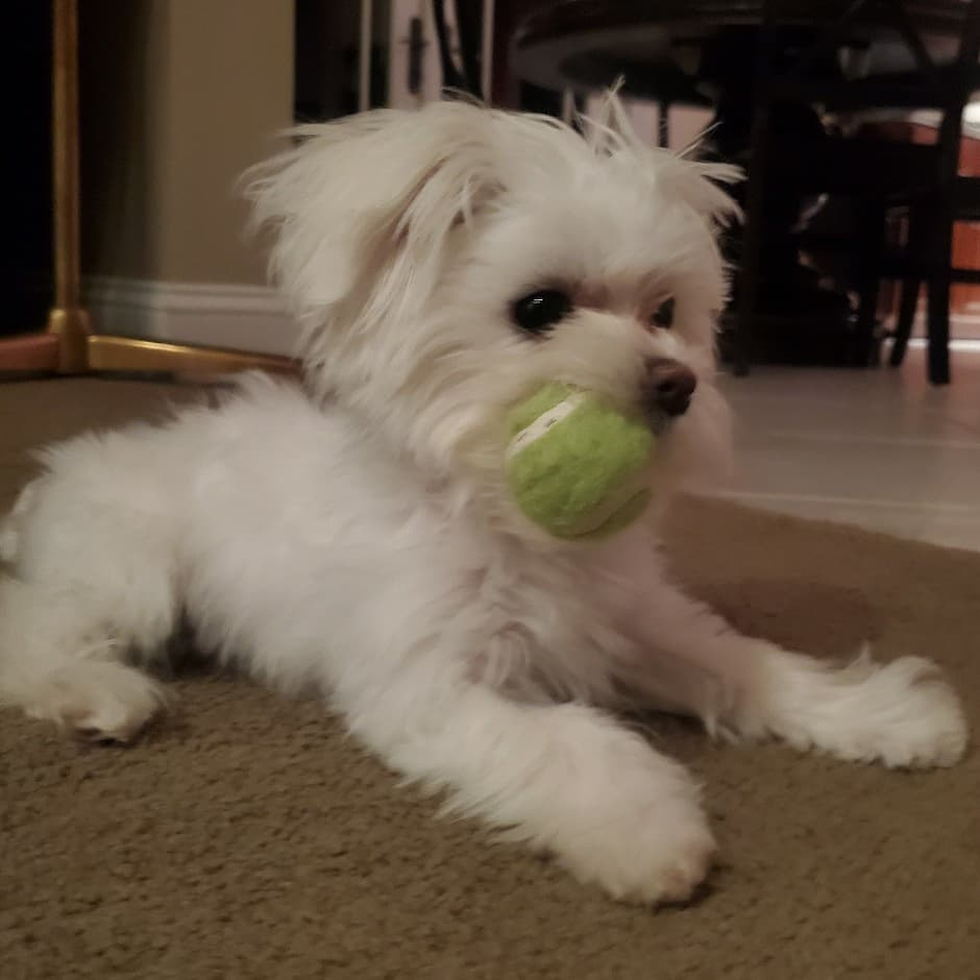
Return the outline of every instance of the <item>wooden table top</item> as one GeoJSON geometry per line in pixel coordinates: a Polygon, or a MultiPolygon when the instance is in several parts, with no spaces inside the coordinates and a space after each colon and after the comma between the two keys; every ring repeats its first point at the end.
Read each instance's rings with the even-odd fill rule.
{"type": "MultiPolygon", "coordinates": [[[[653,71],[672,77],[696,75],[704,41],[725,31],[756,28],[762,22],[763,0],[553,0],[536,6],[518,26],[511,49],[512,68],[519,77],[555,91],[570,87],[589,90],[608,83],[619,73],[637,77],[653,71]]],[[[935,59],[940,62],[955,55],[968,0],[906,0],[904,7],[935,59]]],[[[867,41],[858,70],[863,74],[912,67],[910,52],[884,20],[877,5],[871,4],[850,26],[849,35],[867,41]]],[[[782,0],[780,20],[788,19],[793,26],[818,28],[833,21],[845,7],[845,0],[782,0]]]]}

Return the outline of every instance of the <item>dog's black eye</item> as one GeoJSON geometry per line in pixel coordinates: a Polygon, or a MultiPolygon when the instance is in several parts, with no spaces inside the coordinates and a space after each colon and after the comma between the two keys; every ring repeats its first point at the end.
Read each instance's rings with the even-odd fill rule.
{"type": "Polygon", "coordinates": [[[669,298],[659,304],[650,317],[650,323],[654,326],[663,329],[670,329],[674,323],[675,305],[675,299],[669,298]]]}
{"type": "Polygon", "coordinates": [[[512,318],[517,325],[529,333],[539,335],[546,332],[571,312],[572,306],[570,296],[559,290],[542,290],[527,295],[515,301],[512,307],[512,318]]]}

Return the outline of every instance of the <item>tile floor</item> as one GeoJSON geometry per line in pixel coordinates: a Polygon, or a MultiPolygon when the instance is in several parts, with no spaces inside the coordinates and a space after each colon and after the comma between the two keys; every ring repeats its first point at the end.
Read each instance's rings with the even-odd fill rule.
{"type": "Polygon", "coordinates": [[[956,350],[953,355],[954,383],[945,388],[931,388],[925,381],[924,350],[910,350],[903,368],[865,371],[760,368],[744,379],[726,377],[722,383],[737,417],[738,468],[734,479],[719,494],[746,504],[800,516],[842,522],[941,545],[980,551],[980,351],[956,350]]]}

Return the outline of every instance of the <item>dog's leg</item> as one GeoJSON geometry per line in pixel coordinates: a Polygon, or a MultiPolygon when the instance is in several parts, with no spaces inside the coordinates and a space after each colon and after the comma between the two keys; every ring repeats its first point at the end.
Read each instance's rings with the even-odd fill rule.
{"type": "Polygon", "coordinates": [[[662,581],[646,595],[635,615],[642,652],[635,660],[615,667],[622,683],[648,703],[701,716],[708,728],[739,737],[775,736],[800,749],[817,748],[849,761],[879,761],[889,767],[924,767],[952,765],[964,754],[968,736],[965,718],[955,694],[930,661],[917,657],[903,657],[882,666],[863,656],[847,666],[833,665],[736,632],[716,614],[662,581]]]}
{"type": "Polygon", "coordinates": [[[340,696],[351,729],[397,770],[431,788],[446,790],[449,810],[474,815],[503,830],[505,837],[552,852],[581,880],[595,882],[616,898],[648,903],[686,900],[707,872],[716,847],[700,806],[698,789],[686,771],[600,711],[580,704],[541,705],[514,702],[489,688],[471,684],[439,694],[404,677],[398,685],[354,702],[340,696]]]}
{"type": "Polygon", "coordinates": [[[123,661],[134,652],[146,659],[158,651],[172,629],[175,612],[172,560],[160,549],[168,530],[121,499],[106,501],[111,488],[93,500],[91,483],[49,476],[39,481],[29,496],[29,505],[17,507],[3,529],[4,558],[13,563],[17,577],[0,577],[0,703],[17,706],[33,717],[47,719],[93,739],[128,741],[163,703],[159,686],[145,673],[123,661]]]}

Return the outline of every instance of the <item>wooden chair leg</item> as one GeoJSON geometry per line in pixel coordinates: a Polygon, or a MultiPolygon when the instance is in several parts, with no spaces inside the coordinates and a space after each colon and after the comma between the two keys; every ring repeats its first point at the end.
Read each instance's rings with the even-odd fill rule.
{"type": "Polygon", "coordinates": [[[758,302],[761,282],[765,191],[765,174],[769,140],[769,114],[768,105],[756,105],[751,133],[747,185],[738,284],[738,302],[735,319],[733,360],[735,374],[742,377],[748,374],[754,322],[758,314],[758,302]]]}
{"type": "Polygon", "coordinates": [[[939,271],[929,280],[928,287],[928,377],[931,383],[937,385],[948,384],[950,379],[949,342],[949,305],[951,281],[948,262],[945,271],[939,271]]]}
{"type": "Polygon", "coordinates": [[[860,215],[862,239],[865,244],[861,263],[858,314],[857,319],[854,364],[860,367],[870,366],[877,361],[877,347],[875,335],[877,323],[877,311],[880,288],[881,258],[884,250],[884,243],[886,211],[883,204],[875,202],[867,204],[860,215]]]}
{"type": "Polygon", "coordinates": [[[670,102],[665,100],[659,100],[658,105],[658,147],[668,149],[670,142],[670,126],[669,122],[670,102]]]}
{"type": "Polygon", "coordinates": [[[930,382],[937,385],[946,384],[950,382],[949,337],[950,295],[952,280],[952,245],[954,218],[951,200],[943,200],[933,217],[933,236],[930,259],[931,270],[927,285],[928,376],[930,382]]]}
{"type": "Polygon", "coordinates": [[[896,325],[894,338],[889,359],[890,366],[899,367],[903,362],[913,326],[920,292],[921,281],[918,277],[910,276],[903,281],[901,287],[900,307],[896,325]]]}
{"type": "Polygon", "coordinates": [[[738,304],[734,320],[735,326],[733,334],[733,368],[736,376],[746,376],[749,372],[750,360],[749,353],[754,320],[757,315],[757,302],[760,289],[761,255],[761,215],[753,212],[750,190],[750,203],[746,210],[741,246],[742,253],[738,289],[738,304]]]}

